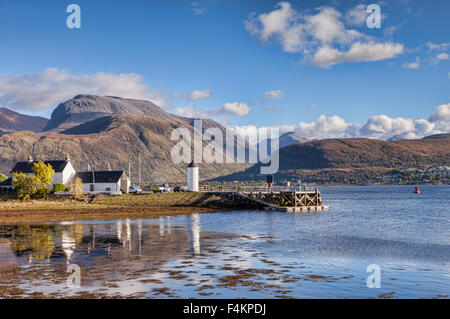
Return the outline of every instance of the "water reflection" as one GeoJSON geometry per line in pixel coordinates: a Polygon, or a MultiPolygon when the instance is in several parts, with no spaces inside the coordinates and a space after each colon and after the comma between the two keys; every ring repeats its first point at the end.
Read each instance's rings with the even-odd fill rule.
{"type": "Polygon", "coordinates": [[[109,223],[93,224],[65,222],[57,224],[39,224],[19,225],[11,227],[7,237],[0,238],[1,256],[0,267],[20,260],[22,264],[35,262],[46,263],[57,261],[62,261],[66,264],[75,263],[90,256],[97,256],[109,257],[118,256],[122,257],[129,256],[147,256],[162,259],[165,255],[167,258],[188,252],[192,255],[199,255],[201,251],[201,241],[200,214],[194,214],[189,217],[188,227],[172,226],[170,218],[160,217],[157,225],[145,223],[141,220],[132,221],[128,219],[109,223]]]}
{"type": "Polygon", "coordinates": [[[201,254],[200,253],[200,215],[198,214],[193,214],[189,216],[190,222],[190,228],[188,240],[190,244],[191,252],[195,255],[201,254]]]}
{"type": "MultiPolygon", "coordinates": [[[[448,297],[450,281],[449,268],[450,244],[448,211],[440,209],[443,200],[436,202],[436,210],[418,211],[410,200],[394,201],[387,212],[377,205],[386,194],[379,187],[359,199],[354,194],[351,201],[347,201],[349,191],[354,192],[353,188],[326,194],[333,205],[333,211],[317,214],[290,214],[266,212],[226,212],[210,214],[198,214],[150,219],[20,225],[0,227],[0,297],[17,296],[17,292],[5,293],[5,287],[25,289],[24,297],[38,291],[47,296],[53,292],[67,297],[74,293],[65,287],[67,263],[79,265],[82,271],[81,285],[84,292],[95,292],[97,296],[171,297],[201,297],[205,296],[235,298],[300,297],[339,298],[391,296],[410,298],[433,297],[448,297]],[[383,273],[382,290],[368,289],[366,267],[373,263],[380,264],[383,273]]],[[[435,197],[424,192],[423,199],[429,203],[435,197]]]]}

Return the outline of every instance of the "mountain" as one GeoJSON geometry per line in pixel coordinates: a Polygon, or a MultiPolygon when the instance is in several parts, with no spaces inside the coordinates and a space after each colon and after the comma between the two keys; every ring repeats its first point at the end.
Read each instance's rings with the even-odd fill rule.
{"type": "MultiPolygon", "coordinates": [[[[151,102],[113,97],[105,97],[89,95],[80,95],[59,105],[54,111],[46,129],[52,129],[38,133],[28,131],[14,132],[0,136],[0,171],[8,173],[15,161],[24,160],[30,155],[39,160],[64,158],[66,154],[70,154],[74,167],[78,170],[85,170],[88,164],[93,164],[97,170],[106,169],[108,162],[113,169],[120,169],[128,171],[128,163],[131,163],[133,183],[137,178],[139,152],[141,157],[142,180],[158,183],[165,182],[185,182],[187,170],[185,164],[174,164],[171,157],[171,148],[179,141],[170,141],[171,133],[176,128],[186,128],[191,134],[195,131],[193,125],[195,119],[176,116],[168,113],[151,102]]],[[[208,179],[242,170],[249,166],[248,164],[213,164],[202,164],[200,168],[200,179],[208,179]]],[[[205,119],[202,123],[202,132],[210,127],[216,127],[224,134],[225,128],[214,120],[205,119]]],[[[204,146],[210,143],[205,141],[204,146]]]]}
{"type": "Polygon", "coordinates": [[[126,114],[144,115],[166,119],[173,119],[177,116],[172,115],[153,103],[149,101],[130,99],[108,96],[84,95],[78,95],[71,99],[58,105],[52,113],[51,118],[44,129],[45,131],[52,130],[63,130],[80,124],[89,121],[102,117],[111,115],[126,114]]]}
{"type": "Polygon", "coordinates": [[[395,135],[391,137],[386,140],[386,141],[390,142],[395,141],[405,140],[406,138],[404,136],[400,135],[395,135]]]}
{"type": "MultiPolygon", "coordinates": [[[[286,132],[288,133],[284,133],[279,136],[279,148],[282,148],[291,145],[296,144],[300,144],[305,142],[309,140],[298,133],[296,132],[286,132]]],[[[271,145],[272,139],[268,139],[263,141],[263,143],[266,143],[267,147],[267,153],[271,153],[271,145]]],[[[262,142],[258,143],[257,148],[261,147],[261,143],[262,142]]]]}
{"type": "MultiPolygon", "coordinates": [[[[380,140],[359,138],[355,139],[331,139],[305,142],[301,144],[287,146],[279,150],[279,171],[275,176],[279,179],[296,180],[300,179],[315,182],[323,182],[327,181],[342,182],[349,178],[358,180],[372,178],[384,171],[403,168],[427,167],[437,165],[450,165],[450,139],[428,137],[423,139],[386,142],[380,140]]],[[[265,179],[265,177],[260,175],[260,165],[256,164],[244,171],[225,176],[217,179],[226,181],[265,179]]]]}
{"type": "Polygon", "coordinates": [[[296,132],[288,132],[281,135],[280,134],[279,143],[279,148],[282,148],[291,145],[296,144],[300,144],[305,142],[309,140],[298,133],[296,132]]]}
{"type": "Polygon", "coordinates": [[[0,135],[15,131],[28,130],[35,132],[39,132],[47,125],[48,119],[41,117],[24,115],[3,107],[0,107],[0,135]]]}
{"type": "Polygon", "coordinates": [[[450,139],[450,133],[441,133],[443,134],[439,134],[431,135],[423,138],[426,139],[450,139]]]}

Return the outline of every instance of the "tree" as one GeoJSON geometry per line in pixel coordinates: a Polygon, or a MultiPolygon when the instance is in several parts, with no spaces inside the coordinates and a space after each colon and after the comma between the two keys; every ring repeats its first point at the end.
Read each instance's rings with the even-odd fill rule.
{"type": "Polygon", "coordinates": [[[36,176],[30,176],[25,173],[13,173],[13,185],[17,192],[17,195],[19,199],[23,200],[27,200],[29,199],[36,194],[38,186],[38,182],[36,176]]]}
{"type": "Polygon", "coordinates": [[[33,176],[29,176],[28,174],[20,172],[18,173],[13,173],[13,185],[17,192],[18,198],[22,200],[27,200],[31,198],[47,198],[50,191],[51,190],[50,185],[53,181],[54,170],[50,164],[46,165],[41,161],[37,163],[34,163],[32,170],[34,174],[33,176]]]}
{"type": "Polygon", "coordinates": [[[46,164],[41,161],[37,163],[34,163],[32,170],[34,174],[38,181],[36,196],[36,198],[47,198],[51,190],[50,185],[53,181],[53,176],[55,172],[50,164],[44,165],[46,164]]]}
{"type": "Polygon", "coordinates": [[[78,199],[82,197],[84,193],[82,186],[82,182],[81,178],[77,177],[79,178],[74,179],[73,178],[69,184],[69,188],[68,188],[70,193],[74,198],[78,199]]]}
{"type": "Polygon", "coordinates": [[[1,173],[0,174],[0,182],[2,182],[7,179],[9,178],[5,175],[1,173]]]}

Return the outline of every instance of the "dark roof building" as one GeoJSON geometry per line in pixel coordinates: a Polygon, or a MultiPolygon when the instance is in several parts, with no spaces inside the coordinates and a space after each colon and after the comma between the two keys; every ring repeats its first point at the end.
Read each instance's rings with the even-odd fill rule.
{"type": "Polygon", "coordinates": [[[11,177],[1,182],[0,183],[0,187],[11,187],[12,185],[12,179],[11,177]]]}
{"type": "MultiPolygon", "coordinates": [[[[35,163],[37,163],[40,161],[20,161],[15,163],[15,165],[11,171],[11,173],[21,172],[24,173],[33,173],[32,169],[35,163]]],[[[65,168],[69,162],[66,160],[50,160],[46,161],[43,161],[46,165],[50,164],[55,172],[55,173],[62,172],[65,168]]]]}
{"type": "Polygon", "coordinates": [[[90,171],[88,172],[77,172],[75,176],[75,178],[79,178],[81,179],[83,184],[102,183],[118,183],[124,173],[123,171],[96,171],[94,172],[90,171]]]}

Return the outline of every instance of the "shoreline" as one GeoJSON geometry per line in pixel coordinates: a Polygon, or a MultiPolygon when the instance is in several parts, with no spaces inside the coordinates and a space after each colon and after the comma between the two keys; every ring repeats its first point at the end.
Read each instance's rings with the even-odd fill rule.
{"type": "Polygon", "coordinates": [[[0,212],[0,224],[44,223],[49,222],[80,221],[83,220],[107,220],[131,218],[133,219],[144,218],[154,218],[162,216],[169,216],[184,215],[202,213],[218,212],[230,210],[229,208],[184,206],[176,207],[158,207],[136,208],[123,208],[119,207],[115,208],[108,207],[102,208],[85,208],[65,209],[43,210],[9,210],[0,212]]]}
{"type": "Polygon", "coordinates": [[[101,195],[88,202],[88,196],[81,200],[53,197],[46,200],[32,200],[23,202],[15,199],[0,200],[0,223],[5,224],[51,222],[88,220],[102,220],[132,218],[146,218],[192,214],[196,213],[217,212],[243,208],[224,201],[211,194],[199,193],[165,193],[161,194],[125,195],[117,196],[101,195]]]}

